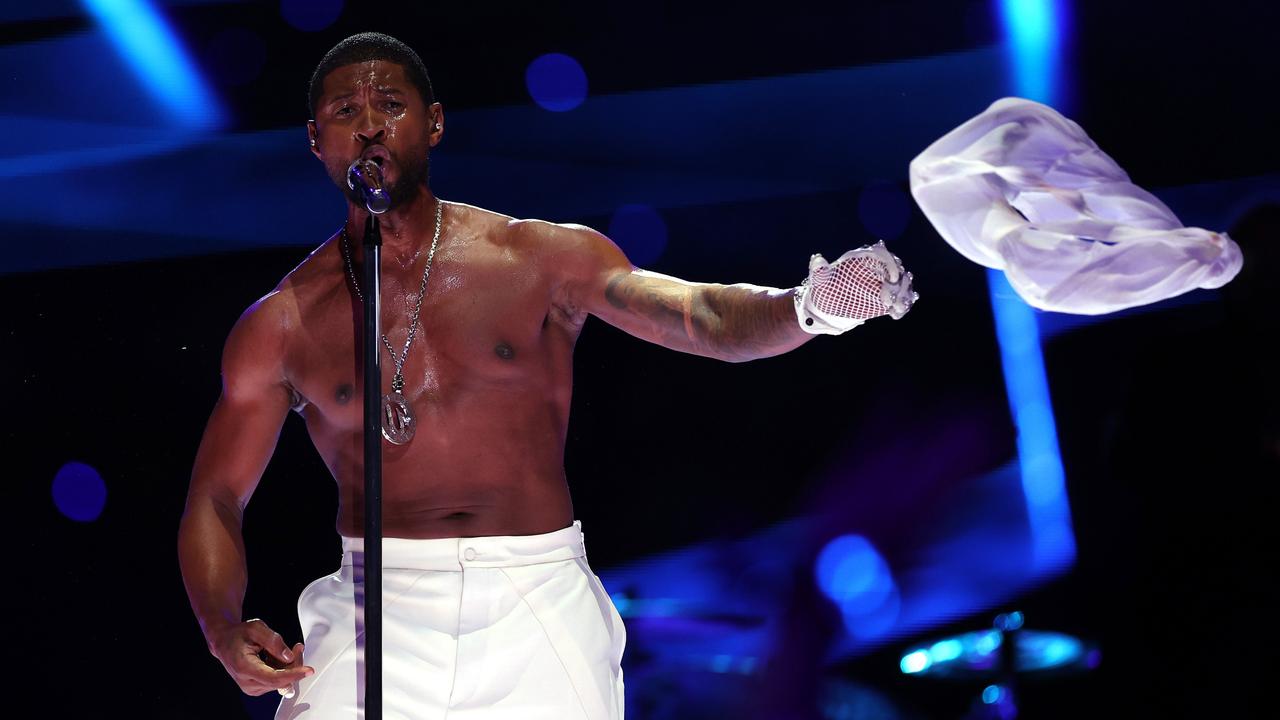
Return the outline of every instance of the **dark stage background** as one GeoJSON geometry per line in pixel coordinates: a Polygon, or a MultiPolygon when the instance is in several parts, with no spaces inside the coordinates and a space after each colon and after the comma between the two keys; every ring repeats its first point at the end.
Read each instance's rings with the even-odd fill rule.
{"type": "MultiPolygon", "coordinates": [[[[1023,611],[1029,629],[1063,632],[1097,653],[1056,670],[1027,674],[1017,686],[1019,717],[1272,717],[1277,642],[1278,320],[1280,12],[1273,3],[1027,2],[1048,9],[1058,67],[1053,103],[1187,223],[1227,232],[1244,248],[1245,270],[1229,285],[1087,323],[1036,312],[1061,453],[1074,549],[1055,565],[1027,561],[1030,515],[1018,480],[1017,443],[986,275],[940,240],[906,193],[907,163],[931,141],[1016,88],[1010,77],[1008,4],[996,1],[743,5],[684,3],[271,3],[141,2],[62,2],[0,11],[4,81],[0,283],[4,444],[12,481],[8,635],[12,667],[7,707],[45,717],[266,718],[278,697],[244,697],[206,650],[177,572],[176,534],[195,450],[219,389],[219,351],[234,320],[342,222],[342,202],[305,148],[305,85],[323,52],[346,35],[371,28],[400,37],[423,55],[449,122],[431,178],[442,198],[615,232],[638,265],[691,280],[795,286],[814,251],[830,258],[882,236],[913,271],[922,300],[901,323],[883,319],[773,359],[732,365],[651,347],[592,318],[577,345],[566,470],[594,565],[628,621],[628,718],[996,718],[1004,706],[979,700],[991,677],[944,680],[899,669],[908,650],[989,626],[997,612],[1023,611]],[[813,564],[832,537],[867,539],[885,596],[868,613],[848,617],[819,590],[813,564]],[[562,112],[534,103],[525,70],[547,52],[572,56],[588,77],[586,102],[562,112]],[[202,91],[154,89],[121,48],[165,27],[202,91]],[[56,492],[70,462],[93,469],[56,492]],[[634,229],[622,207],[659,222],[634,229]],[[92,472],[107,492],[94,513],[92,472]]],[[[297,592],[338,565],[334,485],[295,415],[244,517],[251,576],[244,617],[262,617],[294,643],[297,592]]]]}

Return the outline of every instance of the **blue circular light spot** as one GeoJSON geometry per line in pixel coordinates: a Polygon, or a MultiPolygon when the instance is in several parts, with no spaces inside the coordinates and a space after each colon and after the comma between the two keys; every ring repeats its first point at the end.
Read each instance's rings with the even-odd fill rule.
{"type": "Polygon", "coordinates": [[[1024,615],[1019,611],[1014,611],[1009,613],[1004,613],[997,615],[995,622],[995,626],[1004,631],[1013,631],[1021,628],[1024,622],[1024,615]]]}
{"type": "Polygon", "coordinates": [[[900,662],[900,670],[905,674],[913,674],[922,672],[930,667],[932,663],[928,652],[924,650],[915,650],[903,656],[900,662]]]}
{"type": "Polygon", "coordinates": [[[864,227],[876,238],[890,240],[900,237],[907,227],[911,213],[911,199],[894,183],[882,182],[867,186],[861,191],[858,201],[858,215],[864,227]]]}
{"type": "Polygon", "coordinates": [[[257,78],[265,64],[266,56],[266,45],[262,38],[251,30],[239,28],[228,28],[217,33],[209,42],[207,52],[211,74],[223,84],[237,86],[249,83],[257,78]]]}
{"type": "Polygon", "coordinates": [[[1003,643],[1003,636],[1001,632],[993,630],[975,634],[975,638],[973,646],[974,650],[978,655],[987,656],[995,652],[1003,643]]]}
{"type": "Polygon", "coordinates": [[[614,213],[609,224],[608,235],[624,252],[634,266],[645,267],[656,261],[662,254],[666,247],[668,234],[666,225],[661,216],[655,209],[647,205],[637,204],[630,204],[619,207],[614,213]]]}
{"type": "Polygon", "coordinates": [[[935,662],[945,662],[953,660],[961,656],[963,649],[963,645],[961,641],[953,638],[936,642],[930,647],[929,651],[931,659],[935,662]]]}
{"type": "Polygon", "coordinates": [[[994,704],[1000,701],[1002,690],[999,685],[990,685],[983,689],[982,699],[985,704],[994,704]]]}
{"type": "Polygon", "coordinates": [[[536,58],[528,67],[525,74],[526,84],[529,94],[538,105],[550,111],[561,112],[574,109],[584,101],[587,93],[587,77],[581,65],[574,58],[558,53],[550,53],[536,58]]]}
{"type": "Polygon", "coordinates": [[[844,535],[831,540],[820,553],[815,568],[819,587],[847,612],[858,612],[865,608],[873,608],[882,601],[893,585],[886,562],[867,539],[858,535],[844,535]]]}
{"type": "Polygon", "coordinates": [[[343,9],[344,4],[343,0],[281,0],[281,14],[290,25],[300,30],[310,32],[318,31],[327,28],[337,20],[343,9]]]}
{"type": "Polygon", "coordinates": [[[107,492],[105,484],[101,476],[94,468],[79,462],[67,462],[55,475],[52,486],[52,494],[56,506],[66,517],[81,522],[92,522],[100,516],[105,504],[107,492]]]}

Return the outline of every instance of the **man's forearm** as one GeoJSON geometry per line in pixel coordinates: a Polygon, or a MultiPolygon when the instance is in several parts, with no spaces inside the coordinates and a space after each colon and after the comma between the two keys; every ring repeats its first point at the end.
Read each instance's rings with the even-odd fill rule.
{"type": "Polygon", "coordinates": [[[794,305],[794,288],[780,289],[744,284],[727,285],[705,284],[694,287],[694,312],[701,310],[709,314],[710,320],[688,324],[693,331],[707,334],[700,344],[716,349],[719,358],[732,362],[740,362],[778,355],[796,348],[815,337],[799,328],[794,305]]]}
{"type": "Polygon", "coordinates": [[[182,575],[193,610],[208,641],[212,627],[240,622],[247,583],[247,570],[241,526],[242,515],[239,510],[208,496],[198,495],[189,498],[179,529],[179,557],[182,575]]]}
{"type": "Polygon", "coordinates": [[[794,289],[782,289],[745,284],[727,285],[689,282],[649,271],[633,270],[615,274],[604,286],[604,298],[608,303],[593,310],[611,324],[635,336],[671,349],[732,362],[739,362],[778,355],[798,347],[814,337],[799,327],[794,307],[794,289]]]}

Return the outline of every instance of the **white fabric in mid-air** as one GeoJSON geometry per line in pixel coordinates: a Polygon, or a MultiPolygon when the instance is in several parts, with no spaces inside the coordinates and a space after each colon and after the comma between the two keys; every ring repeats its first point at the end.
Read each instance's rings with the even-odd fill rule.
{"type": "Polygon", "coordinates": [[[1132,183],[1124,170],[1088,137],[1080,126],[1044,104],[1010,96],[993,102],[987,109],[937,140],[909,164],[912,196],[941,236],[965,257],[984,266],[1004,271],[1012,287],[1028,304],[1044,310],[1093,315],[1156,302],[1198,288],[1217,288],[1229,282],[1242,267],[1240,247],[1224,233],[1184,227],[1172,211],[1153,195],[1132,183]]]}

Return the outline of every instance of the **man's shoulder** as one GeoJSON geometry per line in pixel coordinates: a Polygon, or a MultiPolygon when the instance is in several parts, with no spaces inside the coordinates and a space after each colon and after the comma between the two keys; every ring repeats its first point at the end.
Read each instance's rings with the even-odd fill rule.
{"type": "Polygon", "coordinates": [[[257,344],[270,338],[282,339],[284,334],[297,324],[298,312],[298,305],[295,291],[289,286],[287,279],[278,286],[255,301],[244,310],[236,322],[228,339],[229,346],[239,339],[247,340],[253,344],[257,344]]]}
{"type": "Polygon", "coordinates": [[[575,223],[565,223],[533,218],[509,218],[504,229],[511,242],[516,243],[541,255],[553,255],[563,257],[565,253],[575,255],[590,253],[605,241],[603,235],[588,226],[575,223]]]}

